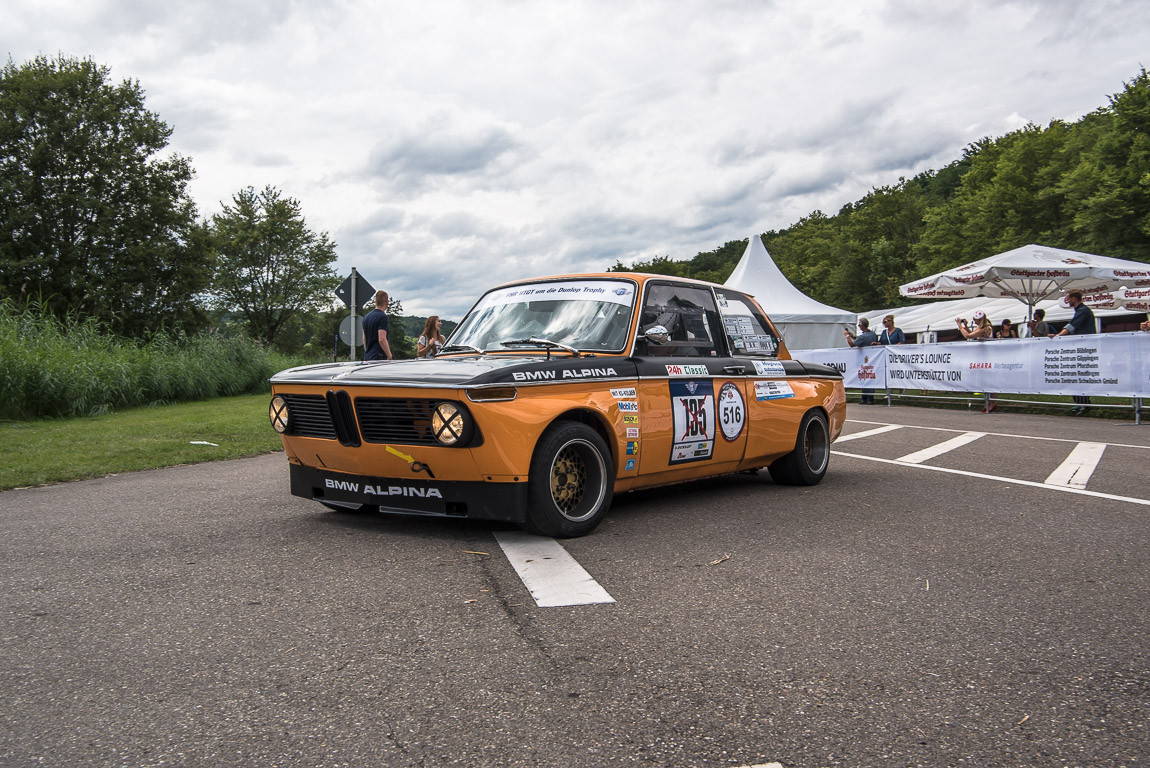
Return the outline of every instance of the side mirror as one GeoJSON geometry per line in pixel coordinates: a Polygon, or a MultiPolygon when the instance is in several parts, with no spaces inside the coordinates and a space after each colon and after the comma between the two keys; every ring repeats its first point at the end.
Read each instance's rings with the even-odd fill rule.
{"type": "Polygon", "coordinates": [[[645,333],[640,336],[647,341],[658,345],[668,344],[670,338],[670,333],[667,328],[661,325],[655,325],[648,328],[645,333]]]}

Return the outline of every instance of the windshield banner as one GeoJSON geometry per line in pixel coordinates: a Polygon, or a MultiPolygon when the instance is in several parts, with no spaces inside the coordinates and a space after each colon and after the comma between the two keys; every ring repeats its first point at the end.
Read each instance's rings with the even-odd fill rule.
{"type": "Polygon", "coordinates": [[[1141,397],[1150,395],[1150,332],[1127,332],[1034,339],[881,346],[791,351],[794,359],[830,365],[842,372],[846,388],[910,389],[970,392],[1015,393],[1141,397]]]}
{"type": "Polygon", "coordinates": [[[596,301],[631,306],[635,293],[635,285],[629,282],[604,280],[584,280],[582,281],[562,281],[544,282],[500,288],[485,295],[476,306],[476,310],[502,305],[538,301],[564,300],[569,301],[596,301]]]}

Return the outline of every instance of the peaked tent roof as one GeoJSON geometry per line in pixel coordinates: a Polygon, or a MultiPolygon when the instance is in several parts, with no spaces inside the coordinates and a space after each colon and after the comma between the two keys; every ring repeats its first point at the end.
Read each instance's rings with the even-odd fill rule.
{"type": "Polygon", "coordinates": [[[821,303],[809,297],[790,283],[771,258],[759,235],[750,236],[748,245],[740,261],[724,285],[753,295],[768,314],[772,321],[783,323],[824,323],[843,324],[852,328],[857,320],[855,313],[821,303]]]}

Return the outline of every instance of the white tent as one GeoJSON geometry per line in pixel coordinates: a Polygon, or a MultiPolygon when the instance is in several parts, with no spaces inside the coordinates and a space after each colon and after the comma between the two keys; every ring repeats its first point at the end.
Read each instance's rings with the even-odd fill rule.
{"type": "Polygon", "coordinates": [[[788,348],[792,350],[828,348],[847,346],[842,330],[848,328],[854,329],[857,319],[854,313],[823,304],[807,296],[789,282],[781,272],[768,253],[760,236],[751,236],[742,258],[724,285],[754,296],[783,336],[788,348]]]}

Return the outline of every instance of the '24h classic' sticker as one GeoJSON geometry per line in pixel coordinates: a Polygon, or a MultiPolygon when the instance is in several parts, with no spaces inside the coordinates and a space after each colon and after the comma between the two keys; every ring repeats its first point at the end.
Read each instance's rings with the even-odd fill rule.
{"type": "Polygon", "coordinates": [[[669,381],[673,419],[673,439],[669,464],[676,464],[711,459],[715,439],[716,411],[713,384],[710,380],[692,381],[669,381]]]}

